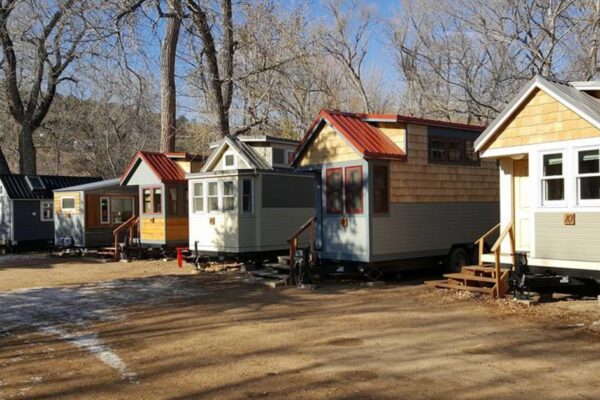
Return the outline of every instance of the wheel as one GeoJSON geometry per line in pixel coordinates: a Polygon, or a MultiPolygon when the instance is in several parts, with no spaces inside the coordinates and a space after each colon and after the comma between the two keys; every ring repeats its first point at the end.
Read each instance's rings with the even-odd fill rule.
{"type": "Polygon", "coordinates": [[[460,247],[455,247],[450,253],[448,260],[448,267],[449,271],[453,273],[457,273],[461,272],[461,267],[468,265],[469,261],[469,254],[464,248],[460,247]]]}

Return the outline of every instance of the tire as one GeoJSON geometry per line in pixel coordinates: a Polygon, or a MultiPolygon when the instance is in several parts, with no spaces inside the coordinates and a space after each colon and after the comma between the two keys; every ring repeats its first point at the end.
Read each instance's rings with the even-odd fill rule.
{"type": "Polygon", "coordinates": [[[468,252],[462,247],[456,247],[451,250],[448,259],[448,270],[452,273],[460,273],[463,266],[469,265],[470,258],[468,252]]]}

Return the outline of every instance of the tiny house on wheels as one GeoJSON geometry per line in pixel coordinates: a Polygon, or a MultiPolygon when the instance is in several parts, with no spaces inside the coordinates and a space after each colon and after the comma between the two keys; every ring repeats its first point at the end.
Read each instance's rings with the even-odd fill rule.
{"type": "Polygon", "coordinates": [[[120,186],[119,178],[59,189],[54,191],[54,227],[55,245],[62,247],[90,248],[105,247],[113,244],[113,230],[128,220],[133,216],[138,215],[138,187],[120,186]]]}
{"type": "Polygon", "coordinates": [[[139,241],[142,247],[167,248],[178,246],[187,246],[188,240],[188,199],[186,173],[199,171],[203,163],[203,158],[199,156],[193,156],[187,153],[156,153],[140,151],[135,155],[121,178],[120,185],[137,187],[139,191],[139,241]]]}
{"type": "MultiPolygon", "coordinates": [[[[600,82],[561,82],[536,75],[513,99],[476,141],[476,149],[484,160],[498,160],[500,165],[501,227],[514,227],[514,247],[517,252],[526,254],[531,271],[547,271],[568,276],[600,278],[600,82]]],[[[501,245],[501,262],[513,265],[511,243],[507,238],[501,245]]],[[[484,261],[491,261],[491,255],[484,255],[484,261]]]]}
{"type": "Polygon", "coordinates": [[[97,181],[102,178],[85,177],[37,175],[2,174],[0,178],[0,245],[11,247],[15,246],[22,247],[51,243],[54,237],[54,217],[53,190],[97,181]]]}
{"type": "Polygon", "coordinates": [[[213,150],[201,172],[188,174],[190,202],[190,230],[189,245],[197,257],[201,255],[231,255],[252,257],[258,254],[275,253],[282,254],[287,252],[289,239],[297,228],[314,215],[313,179],[311,175],[295,173],[289,165],[298,141],[266,136],[254,137],[230,136],[212,145],[213,150]]]}
{"type": "Polygon", "coordinates": [[[299,171],[312,172],[316,180],[316,250],[321,259],[351,262],[378,268],[413,268],[419,265],[418,260],[433,257],[449,257],[456,267],[467,263],[472,252],[474,239],[495,222],[499,215],[498,196],[498,173],[495,161],[480,160],[474,149],[474,142],[484,128],[477,126],[395,115],[356,114],[323,109],[314,121],[298,148],[293,164],[299,171]]]}

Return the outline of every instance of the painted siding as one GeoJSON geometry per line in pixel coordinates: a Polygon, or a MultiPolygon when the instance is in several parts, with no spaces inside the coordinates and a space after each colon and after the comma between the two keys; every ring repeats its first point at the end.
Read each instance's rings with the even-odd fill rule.
{"type": "Polygon", "coordinates": [[[538,89],[533,92],[530,98],[522,107],[505,125],[497,134],[495,139],[489,147],[492,149],[534,144],[586,138],[600,136],[600,131],[589,123],[545,92],[538,89]]]}
{"type": "MultiPolygon", "coordinates": [[[[310,218],[314,215],[314,210],[311,206],[310,208],[262,208],[258,228],[258,235],[252,238],[252,226],[248,224],[250,229],[240,229],[240,248],[243,250],[247,245],[254,246],[258,251],[279,250],[284,250],[288,249],[288,245],[287,240],[310,218]]],[[[300,246],[308,246],[307,234],[300,238],[300,246]]],[[[257,220],[253,219],[254,225],[257,220]]]]}
{"type": "Polygon", "coordinates": [[[600,212],[582,212],[576,213],[576,225],[572,226],[565,226],[563,223],[563,213],[559,212],[537,212],[535,215],[535,257],[544,259],[567,260],[577,261],[600,262],[600,246],[598,246],[598,236],[600,224],[600,212]]]}
{"type": "Polygon", "coordinates": [[[498,201],[499,191],[499,180],[497,164],[495,160],[481,160],[481,166],[468,166],[445,164],[433,164],[428,161],[428,138],[426,126],[409,124],[408,129],[408,161],[394,161],[390,163],[390,181],[391,203],[460,202],[489,202],[498,201]]]}
{"type": "Polygon", "coordinates": [[[341,224],[342,215],[333,216],[331,215],[324,215],[322,230],[323,240],[322,257],[328,259],[369,262],[368,218],[363,215],[357,216],[348,216],[348,227],[344,228],[341,224]]]}
{"type": "Polygon", "coordinates": [[[140,240],[145,243],[164,243],[166,238],[165,233],[165,219],[163,215],[160,214],[156,216],[147,215],[143,215],[140,219],[140,240]]]}
{"type": "Polygon", "coordinates": [[[497,202],[469,202],[467,203],[413,203],[391,204],[389,215],[385,216],[375,216],[372,220],[372,247],[375,261],[382,261],[388,259],[408,258],[429,255],[446,255],[452,244],[463,243],[472,243],[499,221],[499,206],[497,202]]]}
{"type": "Polygon", "coordinates": [[[215,213],[213,214],[192,214],[190,220],[190,233],[189,237],[190,243],[190,248],[194,248],[197,242],[198,249],[201,251],[213,252],[238,252],[239,247],[238,220],[238,215],[234,213],[215,213]],[[215,218],[215,225],[210,225],[210,218],[215,218]]]}
{"type": "Polygon", "coordinates": [[[138,161],[137,167],[127,182],[127,186],[146,185],[144,186],[153,185],[161,185],[161,181],[155,174],[149,166],[144,162],[138,161]]]}
{"type": "Polygon", "coordinates": [[[325,125],[316,136],[316,137],[306,150],[303,157],[300,161],[299,165],[304,166],[326,164],[330,163],[361,160],[361,156],[357,153],[354,150],[331,126],[325,125]]]}
{"type": "Polygon", "coordinates": [[[36,200],[16,200],[12,202],[14,207],[13,214],[14,219],[13,223],[14,237],[14,241],[52,240],[54,235],[54,225],[53,221],[40,221],[40,201],[36,200]]]}
{"type": "Polygon", "coordinates": [[[83,212],[83,205],[81,199],[81,192],[61,192],[59,193],[55,193],[54,198],[54,209],[55,215],[59,215],[65,213],[73,215],[77,215],[83,212]],[[70,209],[63,212],[62,207],[62,198],[66,197],[70,197],[74,198],[75,205],[74,209],[70,209]]]}

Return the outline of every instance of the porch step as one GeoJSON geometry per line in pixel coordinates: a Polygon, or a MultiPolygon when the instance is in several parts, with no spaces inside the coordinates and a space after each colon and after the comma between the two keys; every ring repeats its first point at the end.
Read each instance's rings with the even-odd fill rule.
{"type": "Polygon", "coordinates": [[[461,285],[454,282],[448,282],[450,281],[437,281],[425,282],[430,286],[437,287],[435,288],[452,289],[466,291],[492,295],[495,288],[491,287],[480,287],[461,285]]]}
{"type": "MultiPolygon", "coordinates": [[[[464,273],[465,272],[472,272],[491,273],[495,273],[495,269],[493,265],[489,264],[483,264],[481,265],[465,266],[460,270],[464,273]]],[[[500,269],[501,273],[509,271],[510,270],[506,268],[502,268],[500,269]]]]}
{"type": "Polygon", "coordinates": [[[248,272],[253,276],[263,278],[273,279],[278,280],[284,280],[289,278],[289,274],[282,274],[277,271],[273,270],[255,270],[248,272]]]}
{"type": "Polygon", "coordinates": [[[470,274],[456,273],[443,274],[444,276],[450,280],[457,281],[461,281],[465,283],[468,281],[473,281],[480,282],[496,284],[496,279],[492,277],[483,276],[470,274]]]}
{"type": "Polygon", "coordinates": [[[290,268],[289,264],[277,263],[266,263],[262,266],[266,269],[271,269],[284,272],[289,273],[290,269],[290,268]]]}

